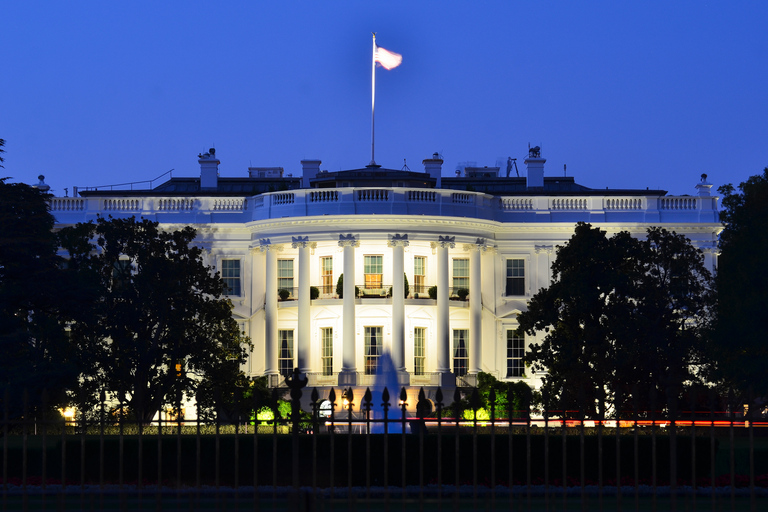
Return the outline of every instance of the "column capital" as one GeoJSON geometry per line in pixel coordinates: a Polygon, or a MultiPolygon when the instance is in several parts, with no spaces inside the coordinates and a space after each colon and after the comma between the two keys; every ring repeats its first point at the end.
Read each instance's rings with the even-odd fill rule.
{"type": "Polygon", "coordinates": [[[393,235],[389,235],[388,246],[391,247],[399,247],[397,246],[408,247],[409,245],[408,234],[401,235],[399,234],[395,234],[393,235]]]}
{"type": "Polygon", "coordinates": [[[306,248],[315,249],[318,243],[314,242],[310,242],[308,236],[303,237],[299,236],[296,237],[292,237],[292,242],[291,244],[292,248],[306,248]]]}
{"type": "Polygon", "coordinates": [[[359,247],[359,240],[357,240],[356,236],[352,234],[347,235],[339,235],[338,243],[339,247],[348,247],[346,246],[355,247],[359,247]]]}
{"type": "Polygon", "coordinates": [[[275,244],[271,243],[270,239],[259,239],[259,245],[258,250],[262,252],[266,252],[270,251],[275,252],[279,252],[283,250],[283,244],[275,244]]]}
{"type": "Polygon", "coordinates": [[[496,253],[497,246],[488,244],[487,240],[483,238],[477,238],[475,243],[465,244],[463,246],[464,251],[470,252],[476,250],[482,252],[496,253]]]}
{"type": "Polygon", "coordinates": [[[433,249],[438,248],[455,248],[455,236],[451,237],[447,236],[439,236],[437,242],[431,242],[431,246],[433,249]]]}
{"type": "Polygon", "coordinates": [[[534,249],[536,254],[539,254],[543,253],[551,255],[554,251],[554,246],[550,245],[535,245],[534,249]]]}

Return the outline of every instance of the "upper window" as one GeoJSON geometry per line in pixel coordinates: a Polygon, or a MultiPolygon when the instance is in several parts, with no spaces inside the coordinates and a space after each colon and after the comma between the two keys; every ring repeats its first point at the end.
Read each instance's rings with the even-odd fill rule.
{"type": "Polygon", "coordinates": [[[285,289],[289,291],[291,295],[294,295],[294,269],[293,265],[294,261],[291,259],[277,259],[278,267],[278,290],[285,289]]]}
{"type": "Polygon", "coordinates": [[[224,259],[222,262],[222,275],[226,288],[226,295],[241,296],[241,279],[240,260],[236,259],[224,259]]]}
{"type": "Polygon", "coordinates": [[[506,272],[506,296],[521,296],[525,295],[525,259],[507,259],[506,262],[507,267],[506,272]]]}
{"type": "Polygon", "coordinates": [[[507,377],[522,377],[524,374],[524,365],[523,358],[525,351],[525,340],[524,336],[516,336],[514,330],[510,329],[507,332],[507,377]]]}
{"type": "Polygon", "coordinates": [[[382,352],[382,327],[365,327],[365,348],[364,363],[365,375],[375,375],[377,371],[380,356],[382,352]]]}
{"type": "Polygon", "coordinates": [[[327,295],[334,293],[333,278],[333,257],[323,257],[320,259],[321,265],[322,289],[322,294],[327,295]]]}
{"type": "Polygon", "coordinates": [[[455,293],[457,289],[469,289],[469,259],[453,259],[453,283],[452,285],[455,293]]]}
{"type": "Polygon", "coordinates": [[[426,257],[420,256],[414,256],[414,293],[426,293],[425,287],[426,265],[426,257]]]}
{"type": "Polygon", "coordinates": [[[383,260],[383,256],[379,255],[364,255],[364,272],[365,280],[364,287],[367,289],[382,289],[383,260]]]}

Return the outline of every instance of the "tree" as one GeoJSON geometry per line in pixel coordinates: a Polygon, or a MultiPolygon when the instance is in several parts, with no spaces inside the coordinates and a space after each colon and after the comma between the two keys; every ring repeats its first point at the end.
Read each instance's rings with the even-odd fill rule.
{"type": "Polygon", "coordinates": [[[240,379],[240,364],[244,362],[249,341],[243,337],[231,313],[232,305],[223,294],[225,287],[223,280],[203,263],[201,249],[192,245],[197,232],[189,227],[174,231],[160,230],[158,223],[147,220],[100,218],[95,222],[62,229],[61,244],[69,252],[73,266],[84,282],[93,283],[99,294],[90,311],[72,326],[72,337],[90,371],[82,375],[83,392],[92,395],[103,389],[127,405],[137,420],[148,423],[164,404],[176,404],[181,395],[192,397],[202,381],[214,389],[240,379]]]}
{"type": "Polygon", "coordinates": [[[768,345],[764,342],[768,331],[764,315],[768,309],[768,276],[765,271],[765,256],[768,251],[768,167],[761,174],[753,176],[738,186],[738,192],[731,184],[720,187],[719,192],[723,195],[720,217],[724,225],[719,244],[721,251],[717,271],[718,311],[713,346],[713,358],[718,362],[713,377],[726,386],[746,394],[751,386],[756,396],[768,396],[768,373],[765,368],[765,362],[768,357],[768,345]]]}
{"type": "Polygon", "coordinates": [[[50,393],[49,402],[53,406],[64,397],[57,392],[74,384],[77,373],[76,362],[68,348],[64,323],[72,314],[76,303],[64,281],[61,269],[62,260],[57,254],[58,245],[53,231],[54,219],[49,211],[48,194],[28,185],[7,183],[7,179],[0,179],[0,305],[0,388],[10,387],[14,394],[11,405],[17,409],[21,407],[22,391],[28,392],[28,404],[33,407],[40,402],[43,389],[50,393]]]}
{"type": "Polygon", "coordinates": [[[608,403],[625,410],[638,400],[641,407],[647,407],[651,394],[665,393],[668,407],[682,391],[682,384],[697,378],[697,367],[702,364],[703,337],[701,331],[707,324],[711,309],[710,275],[703,263],[703,256],[684,236],[659,228],[649,228],[646,240],[638,240],[623,231],[608,239],[605,232],[580,222],[567,245],[558,248],[556,261],[552,265],[553,281],[550,287],[541,290],[531,300],[528,310],[519,315],[519,332],[533,335],[542,330],[545,334],[541,343],[532,345],[525,361],[537,372],[545,372],[543,393],[549,409],[582,410],[588,417],[604,417],[608,403]]]}

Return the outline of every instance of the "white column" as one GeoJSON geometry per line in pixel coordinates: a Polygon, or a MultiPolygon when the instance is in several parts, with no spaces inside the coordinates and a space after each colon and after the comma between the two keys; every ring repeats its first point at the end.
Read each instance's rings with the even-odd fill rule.
{"type": "Polygon", "coordinates": [[[264,337],[265,349],[265,374],[270,375],[278,375],[277,354],[278,330],[277,318],[278,314],[277,263],[277,253],[283,246],[271,244],[268,240],[262,240],[260,249],[266,253],[265,319],[265,333],[264,337]]]}
{"type": "Polygon", "coordinates": [[[311,371],[310,363],[311,359],[311,332],[310,309],[310,288],[311,284],[310,271],[310,250],[314,244],[308,241],[308,237],[302,237],[293,237],[292,248],[299,248],[298,277],[298,318],[297,341],[297,354],[296,365],[302,373],[307,373],[311,371]]]}
{"type": "Polygon", "coordinates": [[[470,272],[469,281],[469,343],[468,366],[468,373],[475,375],[479,373],[480,369],[482,334],[482,309],[481,286],[481,259],[480,251],[484,244],[467,244],[469,247],[470,272]]]}
{"type": "Polygon", "coordinates": [[[448,249],[455,247],[455,237],[440,237],[438,242],[433,242],[432,246],[436,249],[438,266],[437,289],[437,297],[436,362],[436,371],[441,374],[440,385],[444,386],[451,384],[449,377],[450,373],[450,333],[449,310],[449,272],[448,249]]]}
{"type": "Polygon", "coordinates": [[[407,235],[391,235],[388,245],[393,248],[393,275],[392,298],[392,347],[391,356],[398,375],[400,385],[407,385],[408,377],[405,371],[405,332],[404,291],[404,248],[409,245],[407,235]]]}
{"type": "Polygon", "coordinates": [[[340,234],[339,246],[343,248],[344,261],[343,266],[344,271],[343,288],[343,316],[342,339],[343,343],[342,368],[339,377],[339,386],[355,386],[357,382],[355,339],[355,264],[355,248],[360,244],[352,234],[345,236],[340,234]]]}

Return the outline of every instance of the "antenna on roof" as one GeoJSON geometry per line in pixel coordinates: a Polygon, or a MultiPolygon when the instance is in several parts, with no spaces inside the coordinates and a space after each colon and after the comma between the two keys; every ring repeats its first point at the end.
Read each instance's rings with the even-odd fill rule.
{"type": "Polygon", "coordinates": [[[566,177],[567,176],[566,171],[566,164],[563,165],[564,177],[566,177]]]}
{"type": "Polygon", "coordinates": [[[407,165],[405,157],[404,159],[404,164],[401,170],[410,172],[410,170],[408,166],[407,165]]]}
{"type": "Polygon", "coordinates": [[[507,166],[506,175],[507,179],[510,175],[511,169],[514,167],[517,177],[519,177],[519,171],[516,162],[516,158],[508,157],[507,162],[507,166]]]}

